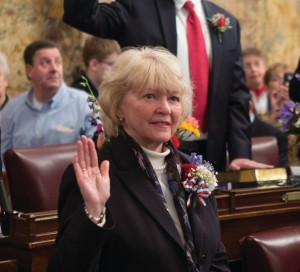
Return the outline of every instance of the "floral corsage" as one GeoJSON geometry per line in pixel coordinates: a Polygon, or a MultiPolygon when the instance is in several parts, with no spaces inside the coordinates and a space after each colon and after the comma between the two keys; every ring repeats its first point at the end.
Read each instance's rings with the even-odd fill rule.
{"type": "Polygon", "coordinates": [[[297,141],[300,142],[300,103],[295,102],[291,100],[286,103],[283,106],[279,111],[279,115],[278,115],[277,119],[281,122],[283,131],[288,135],[291,134],[297,135],[298,137],[297,141]]]}
{"type": "Polygon", "coordinates": [[[206,206],[206,199],[210,196],[212,191],[218,186],[218,182],[216,177],[217,173],[214,168],[210,163],[203,160],[201,155],[197,155],[196,153],[191,153],[191,164],[182,164],[182,170],[183,180],[182,184],[185,191],[187,193],[186,202],[188,209],[192,204],[195,209],[197,202],[202,206],[206,206]]]}
{"type": "Polygon", "coordinates": [[[92,92],[92,91],[89,85],[87,78],[83,76],[81,76],[82,80],[79,84],[85,87],[89,87],[88,88],[90,92],[87,101],[89,107],[92,111],[92,116],[90,117],[90,121],[91,125],[96,127],[96,130],[93,136],[93,139],[97,148],[100,149],[107,140],[105,137],[104,128],[103,124],[100,118],[100,106],[98,101],[92,92]]]}
{"type": "Polygon", "coordinates": [[[226,18],[224,14],[218,13],[207,19],[210,26],[217,32],[218,38],[220,43],[222,43],[222,33],[229,29],[233,28],[232,27],[230,24],[230,18],[226,18]]]}

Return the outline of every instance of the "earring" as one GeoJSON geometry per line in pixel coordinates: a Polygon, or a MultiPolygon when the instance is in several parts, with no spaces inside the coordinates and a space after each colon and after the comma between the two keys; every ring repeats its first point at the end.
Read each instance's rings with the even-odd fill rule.
{"type": "Polygon", "coordinates": [[[123,122],[124,119],[121,117],[119,117],[119,122],[123,122]]]}

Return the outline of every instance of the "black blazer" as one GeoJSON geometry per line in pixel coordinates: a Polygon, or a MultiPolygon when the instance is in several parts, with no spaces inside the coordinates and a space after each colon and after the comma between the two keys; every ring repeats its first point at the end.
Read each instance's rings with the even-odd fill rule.
{"type": "MultiPolygon", "coordinates": [[[[80,194],[74,174],[73,167],[69,167],[64,175],[61,186],[58,211],[59,215],[59,231],[54,252],[49,264],[48,271],[93,271],[110,272],[114,271],[131,272],[181,272],[188,271],[185,253],[179,235],[173,222],[162,201],[161,197],[156,191],[139,166],[133,152],[127,146],[121,138],[111,139],[111,143],[105,146],[100,152],[99,156],[101,161],[108,159],[110,163],[111,189],[111,196],[107,204],[107,220],[104,228],[98,227],[89,220],[83,211],[83,200],[80,194]]],[[[201,272],[210,271],[228,271],[225,251],[220,239],[220,232],[215,199],[212,194],[206,207],[198,205],[196,209],[189,208],[188,213],[201,272]]]]}
{"type": "Polygon", "coordinates": [[[91,90],[93,95],[97,98],[99,94],[98,90],[92,81],[90,80],[85,71],[82,71],[81,75],[72,82],[71,87],[73,87],[84,91],[88,94],[90,95],[91,94],[90,91],[91,88],[91,90]],[[90,89],[88,88],[88,86],[84,86],[80,84],[81,82],[82,84],[83,80],[81,76],[84,76],[87,80],[88,84],[89,84],[90,89]]]}
{"type": "MultiPolygon", "coordinates": [[[[221,13],[230,18],[232,29],[228,30],[222,34],[222,43],[219,42],[216,31],[210,29],[212,48],[212,64],[209,87],[208,124],[208,133],[207,158],[215,167],[218,171],[226,169],[226,146],[228,146],[230,160],[240,157],[251,158],[250,123],[248,112],[249,92],[245,85],[240,42],[240,27],[238,21],[227,11],[208,1],[202,1],[208,19],[217,13],[221,13]]],[[[100,37],[114,39],[118,41],[122,47],[127,46],[164,46],[176,55],[177,51],[177,41],[175,7],[173,0],[118,0],[110,4],[98,4],[96,0],[64,0],[64,21],[69,24],[81,30],[100,37]]]]}

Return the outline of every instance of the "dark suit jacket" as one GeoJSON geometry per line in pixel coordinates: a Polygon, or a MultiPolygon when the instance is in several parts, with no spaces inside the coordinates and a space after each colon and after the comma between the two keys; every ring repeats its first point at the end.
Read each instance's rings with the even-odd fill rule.
{"type": "Polygon", "coordinates": [[[85,72],[83,70],[82,75],[72,82],[71,87],[73,87],[84,91],[90,95],[90,89],[95,97],[97,98],[99,94],[98,91],[97,87],[94,84],[89,78],[85,72]],[[83,76],[86,78],[90,88],[89,90],[88,86],[84,86],[80,84],[83,80],[81,76],[83,76]]]}
{"type": "MultiPolygon", "coordinates": [[[[226,169],[226,144],[228,147],[230,160],[240,157],[251,158],[250,124],[248,112],[249,92],[245,85],[240,44],[240,29],[238,21],[229,13],[216,5],[207,1],[202,1],[208,19],[217,13],[221,13],[230,18],[231,29],[222,34],[222,44],[218,39],[217,33],[211,29],[212,53],[212,67],[210,78],[208,112],[209,113],[208,130],[207,158],[215,167],[218,171],[226,169]]],[[[64,21],[69,24],[81,30],[100,37],[114,39],[118,41],[121,46],[164,46],[176,55],[177,51],[177,39],[174,0],[118,0],[110,4],[97,4],[97,0],[64,0],[64,21]]]]}
{"type": "Polygon", "coordinates": [[[300,103],[300,57],[299,60],[298,65],[294,73],[294,75],[289,85],[289,93],[290,99],[296,102],[300,103]]]}
{"type": "Polygon", "coordinates": [[[280,130],[272,125],[267,123],[255,116],[254,120],[251,124],[251,137],[271,136],[275,136],[277,140],[278,150],[279,151],[280,165],[282,167],[287,167],[288,165],[288,139],[286,135],[280,130]]]}
{"type": "MultiPolygon", "coordinates": [[[[75,178],[73,168],[69,167],[65,174],[61,185],[58,211],[59,215],[59,231],[53,256],[49,264],[48,271],[67,271],[136,272],[183,272],[188,271],[184,249],[174,223],[166,209],[160,196],[139,166],[133,153],[121,138],[113,139],[100,152],[100,161],[107,159],[110,161],[111,194],[107,204],[107,220],[104,228],[100,228],[91,222],[84,213],[82,199],[75,178]]],[[[220,240],[220,231],[216,208],[216,202],[213,194],[209,199],[206,207],[198,205],[196,209],[190,207],[188,212],[201,272],[210,271],[229,271],[223,246],[220,240]]]]}

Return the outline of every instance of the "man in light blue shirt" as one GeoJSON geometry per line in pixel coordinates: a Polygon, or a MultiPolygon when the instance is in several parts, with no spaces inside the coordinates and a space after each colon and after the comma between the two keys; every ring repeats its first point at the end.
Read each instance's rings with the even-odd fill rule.
{"type": "Polygon", "coordinates": [[[12,100],[3,111],[2,116],[1,131],[1,150],[3,154],[7,149],[17,147],[29,147],[69,143],[79,141],[81,134],[91,138],[96,128],[90,124],[91,112],[87,103],[87,94],[66,85],[63,80],[63,69],[61,52],[58,46],[54,43],[49,41],[42,40],[36,41],[27,46],[24,52],[24,58],[27,76],[31,83],[32,87],[12,100]]]}

